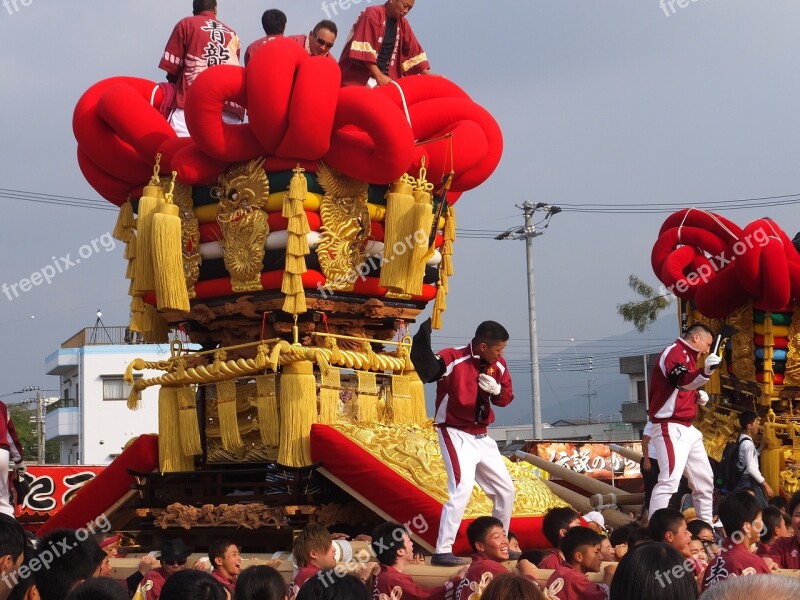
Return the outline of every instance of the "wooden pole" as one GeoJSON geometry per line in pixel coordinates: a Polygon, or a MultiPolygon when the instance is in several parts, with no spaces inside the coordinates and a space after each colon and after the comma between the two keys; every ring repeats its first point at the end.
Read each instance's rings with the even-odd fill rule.
{"type": "MultiPolygon", "coordinates": [[[[574,491],[548,480],[542,480],[553,492],[558,497],[572,505],[579,512],[584,514],[595,509],[586,497],[574,491]]],[[[615,509],[605,509],[601,511],[606,524],[614,528],[623,526],[635,520],[633,518],[615,509]]]]}
{"type": "Polygon", "coordinates": [[[639,463],[643,457],[642,453],[637,452],[631,449],[620,446],[616,444],[609,444],[609,448],[614,452],[624,457],[639,463]]]}

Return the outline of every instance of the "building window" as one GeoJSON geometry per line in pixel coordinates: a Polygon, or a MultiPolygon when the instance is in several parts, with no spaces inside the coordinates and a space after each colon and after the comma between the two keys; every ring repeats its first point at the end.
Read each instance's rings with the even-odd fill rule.
{"type": "Polygon", "coordinates": [[[103,401],[127,401],[132,388],[133,387],[125,382],[123,376],[101,376],[103,384],[103,401]]]}
{"type": "Polygon", "coordinates": [[[640,380],[635,383],[637,383],[637,402],[645,403],[646,399],[646,394],[647,392],[645,386],[645,380],[640,380]]]}

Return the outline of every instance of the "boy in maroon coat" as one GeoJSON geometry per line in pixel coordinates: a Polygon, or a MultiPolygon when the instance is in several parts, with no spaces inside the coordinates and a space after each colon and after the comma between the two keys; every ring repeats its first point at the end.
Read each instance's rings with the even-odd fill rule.
{"type": "Polygon", "coordinates": [[[408,565],[414,564],[414,554],[413,545],[406,529],[397,522],[386,522],[378,527],[372,534],[372,546],[380,565],[380,572],[374,580],[372,597],[376,599],[383,596],[392,597],[393,588],[399,587],[402,592],[402,600],[444,600],[448,598],[452,598],[456,585],[460,582],[467,570],[466,566],[461,568],[457,574],[448,581],[437,587],[427,588],[419,585],[405,572],[408,565]]]}
{"type": "Polygon", "coordinates": [[[774,542],[769,550],[763,558],[770,559],[781,569],[800,569],[800,492],[796,492],[790,500],[787,512],[791,518],[792,536],[778,539],[774,542]]]}
{"type": "Polygon", "coordinates": [[[751,548],[758,541],[762,526],[761,518],[762,512],[758,500],[747,491],[741,490],[728,495],[719,507],[719,516],[725,530],[729,535],[722,543],[720,554],[710,562],[704,573],[701,586],[701,592],[710,586],[731,577],[759,574],[771,574],[770,568],[763,558],[753,553],[751,548]]]}
{"type": "Polygon", "coordinates": [[[586,527],[576,527],[569,530],[561,542],[561,550],[565,558],[565,562],[558,566],[548,580],[546,587],[548,597],[560,600],[608,600],[609,594],[609,587],[616,569],[616,564],[606,565],[603,583],[597,583],[590,581],[587,577],[587,573],[600,571],[602,566],[601,545],[602,537],[594,531],[586,527]]]}

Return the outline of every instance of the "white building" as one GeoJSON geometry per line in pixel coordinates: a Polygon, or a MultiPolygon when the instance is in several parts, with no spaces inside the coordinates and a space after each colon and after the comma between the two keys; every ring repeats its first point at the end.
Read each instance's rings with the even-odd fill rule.
{"type": "MultiPolygon", "coordinates": [[[[128,410],[127,403],[130,387],[123,381],[123,375],[129,363],[136,358],[152,361],[167,360],[170,355],[170,344],[148,344],[130,343],[135,337],[125,327],[105,327],[100,326],[82,330],[62,344],[61,348],[46,358],[46,373],[60,377],[60,400],[48,406],[45,419],[46,439],[60,441],[60,464],[107,465],[118,455],[129,440],[143,433],[158,433],[157,387],[143,390],[141,408],[136,411],[128,410]]],[[[155,377],[161,372],[145,371],[144,377],[155,377]]]]}

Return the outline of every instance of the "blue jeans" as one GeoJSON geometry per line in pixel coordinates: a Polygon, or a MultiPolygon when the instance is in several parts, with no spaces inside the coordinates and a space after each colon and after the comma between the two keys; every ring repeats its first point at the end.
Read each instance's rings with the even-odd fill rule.
{"type": "Polygon", "coordinates": [[[754,491],[757,500],[762,508],[766,508],[768,505],[762,486],[754,481],[748,473],[744,473],[741,477],[734,490],[734,491],[750,489],[754,491]]]}

